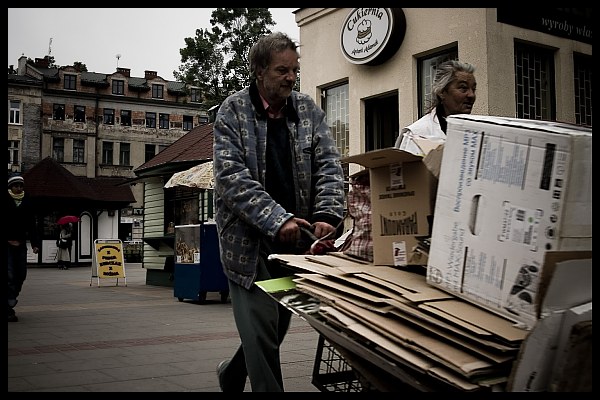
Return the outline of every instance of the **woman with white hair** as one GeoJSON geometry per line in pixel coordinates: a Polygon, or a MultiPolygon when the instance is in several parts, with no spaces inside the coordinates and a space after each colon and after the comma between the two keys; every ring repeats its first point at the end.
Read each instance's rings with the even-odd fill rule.
{"type": "Polygon", "coordinates": [[[395,143],[395,147],[417,155],[425,155],[418,143],[418,139],[429,140],[436,142],[442,142],[446,140],[447,116],[457,114],[470,114],[476,98],[476,80],[474,76],[475,69],[471,64],[453,60],[441,63],[437,68],[431,90],[431,102],[425,115],[407,127],[403,128],[395,143]]]}

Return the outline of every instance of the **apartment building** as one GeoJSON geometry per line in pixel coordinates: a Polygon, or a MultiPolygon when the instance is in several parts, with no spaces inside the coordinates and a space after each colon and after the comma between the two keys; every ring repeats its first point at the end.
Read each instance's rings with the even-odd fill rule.
{"type": "MultiPolygon", "coordinates": [[[[144,77],[133,77],[128,68],[117,68],[113,73],[101,73],[82,71],[75,66],[51,66],[49,57],[39,58],[29,62],[26,56],[21,56],[16,70],[9,68],[8,81],[8,105],[9,109],[8,136],[9,157],[7,170],[24,173],[49,156],[76,177],[90,181],[102,180],[104,187],[109,179],[116,185],[125,183],[136,176],[133,171],[195,127],[208,122],[208,114],[203,105],[200,90],[175,81],[164,80],[156,71],[145,71],[144,77]]],[[[130,186],[136,201],[123,208],[102,212],[98,208],[81,229],[87,230],[91,239],[99,237],[127,241],[141,241],[144,216],[143,181],[130,186]],[[111,219],[102,219],[109,214],[111,219]]],[[[44,225],[51,224],[56,215],[40,215],[44,225]]],[[[49,236],[52,229],[44,226],[42,231],[49,236]]]]}
{"type": "Polygon", "coordinates": [[[8,127],[7,131],[8,151],[8,172],[18,172],[26,170],[32,167],[41,160],[41,125],[42,77],[40,73],[29,75],[19,75],[15,73],[8,75],[8,127]]]}

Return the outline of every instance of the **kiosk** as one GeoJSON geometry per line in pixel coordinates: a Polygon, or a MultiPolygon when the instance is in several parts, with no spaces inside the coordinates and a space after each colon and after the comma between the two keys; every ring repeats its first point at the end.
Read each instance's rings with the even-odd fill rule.
{"type": "Polygon", "coordinates": [[[204,303],[208,292],[220,292],[221,302],[225,303],[229,295],[228,281],[222,269],[219,253],[219,248],[216,225],[215,223],[208,222],[201,224],[175,226],[175,240],[174,287],[174,295],[180,301],[187,299],[204,303]]]}

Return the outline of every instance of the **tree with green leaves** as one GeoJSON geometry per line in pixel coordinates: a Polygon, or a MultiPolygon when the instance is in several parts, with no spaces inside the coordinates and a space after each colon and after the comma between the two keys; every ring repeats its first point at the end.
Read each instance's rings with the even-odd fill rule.
{"type": "Polygon", "coordinates": [[[210,22],[212,26],[211,30],[205,29],[197,29],[195,38],[184,38],[186,47],[180,49],[181,59],[182,64],[179,68],[179,72],[173,71],[174,75],[177,80],[197,87],[201,90],[205,105],[209,108],[222,102],[228,95],[249,85],[248,51],[261,36],[271,33],[270,27],[275,25],[271,13],[268,8],[217,8],[212,12],[210,22]]]}
{"type": "MultiPolygon", "coordinates": [[[[59,68],[59,66],[55,63],[55,59],[54,56],[47,56],[43,57],[48,61],[48,68],[59,68]]],[[[30,65],[35,65],[35,61],[32,59],[28,57],[26,63],[30,65]]]]}
{"type": "Polygon", "coordinates": [[[75,61],[73,64],[73,66],[77,71],[82,72],[87,72],[88,70],[86,64],[83,64],[85,63],[79,61],[75,61]]]}
{"type": "Polygon", "coordinates": [[[185,38],[186,47],[180,50],[182,64],[179,68],[179,73],[175,71],[173,72],[176,79],[199,88],[205,101],[208,108],[219,103],[226,95],[222,83],[222,72],[224,69],[224,56],[222,52],[217,49],[218,45],[214,41],[213,37],[208,30],[196,29],[196,38],[185,38]]]}

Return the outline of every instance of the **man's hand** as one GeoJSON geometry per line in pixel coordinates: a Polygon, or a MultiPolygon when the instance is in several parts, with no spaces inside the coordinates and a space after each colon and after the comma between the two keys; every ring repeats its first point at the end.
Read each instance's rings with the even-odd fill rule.
{"type": "Polygon", "coordinates": [[[280,229],[278,233],[278,241],[286,243],[296,243],[301,237],[301,233],[299,227],[302,226],[309,228],[311,227],[310,223],[304,219],[294,217],[286,222],[280,229]]]}
{"type": "Polygon", "coordinates": [[[316,222],[313,224],[314,228],[314,235],[318,238],[323,238],[327,236],[328,239],[334,239],[336,228],[333,226],[325,222],[316,222]]]}

